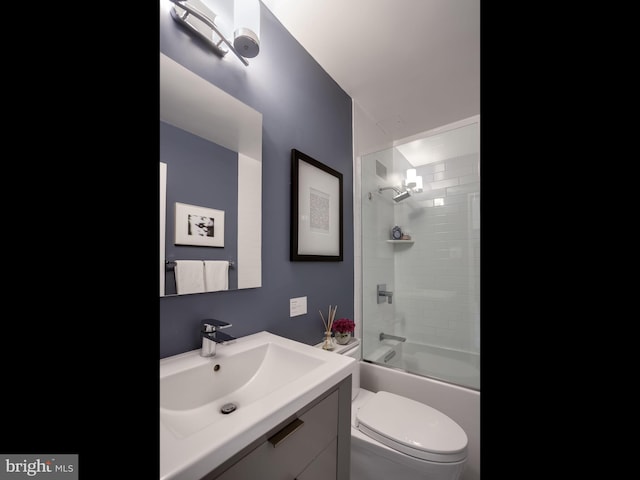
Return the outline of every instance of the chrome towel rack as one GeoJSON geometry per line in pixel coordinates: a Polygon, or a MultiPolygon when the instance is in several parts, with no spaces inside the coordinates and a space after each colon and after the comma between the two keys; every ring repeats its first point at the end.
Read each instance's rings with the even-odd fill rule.
{"type": "MultiPolygon", "coordinates": [[[[171,260],[167,260],[166,259],[165,264],[167,270],[171,270],[175,268],[176,264],[176,262],[171,260]]],[[[235,265],[234,261],[228,261],[230,269],[235,267],[235,265]]]]}

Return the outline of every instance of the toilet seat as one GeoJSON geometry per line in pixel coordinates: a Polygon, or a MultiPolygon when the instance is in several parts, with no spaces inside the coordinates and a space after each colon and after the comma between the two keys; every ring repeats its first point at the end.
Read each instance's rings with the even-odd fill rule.
{"type": "Polygon", "coordinates": [[[466,459],[468,439],[465,432],[457,423],[441,412],[422,403],[389,392],[379,391],[372,396],[358,411],[356,417],[358,430],[385,445],[396,450],[420,459],[435,462],[457,462],[466,459]]]}

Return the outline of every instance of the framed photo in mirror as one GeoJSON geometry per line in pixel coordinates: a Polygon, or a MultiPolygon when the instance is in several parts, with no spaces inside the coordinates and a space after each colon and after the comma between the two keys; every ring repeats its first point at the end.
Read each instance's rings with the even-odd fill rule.
{"type": "Polygon", "coordinates": [[[291,210],[290,261],[343,261],[343,175],[339,172],[296,149],[291,150],[291,210]]]}
{"type": "Polygon", "coordinates": [[[215,247],[224,247],[224,211],[176,202],[175,205],[175,245],[189,245],[215,247]]]}

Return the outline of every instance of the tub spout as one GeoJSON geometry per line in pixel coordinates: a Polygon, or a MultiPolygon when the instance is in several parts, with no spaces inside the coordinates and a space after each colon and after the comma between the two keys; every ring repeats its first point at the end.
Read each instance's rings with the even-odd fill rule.
{"type": "Polygon", "coordinates": [[[386,339],[394,340],[402,342],[406,342],[406,338],[404,337],[397,336],[384,333],[381,332],[379,335],[379,341],[382,341],[386,339]]]}

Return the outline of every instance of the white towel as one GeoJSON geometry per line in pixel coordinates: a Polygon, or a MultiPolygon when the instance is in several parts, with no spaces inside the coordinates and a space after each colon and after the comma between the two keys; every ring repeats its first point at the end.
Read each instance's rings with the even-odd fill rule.
{"type": "Polygon", "coordinates": [[[205,291],[210,292],[224,290],[228,290],[228,277],[229,261],[204,261],[204,273],[205,291]]]}
{"type": "Polygon", "coordinates": [[[177,294],[201,293],[205,291],[203,260],[175,260],[176,264],[174,268],[177,294]]]}

